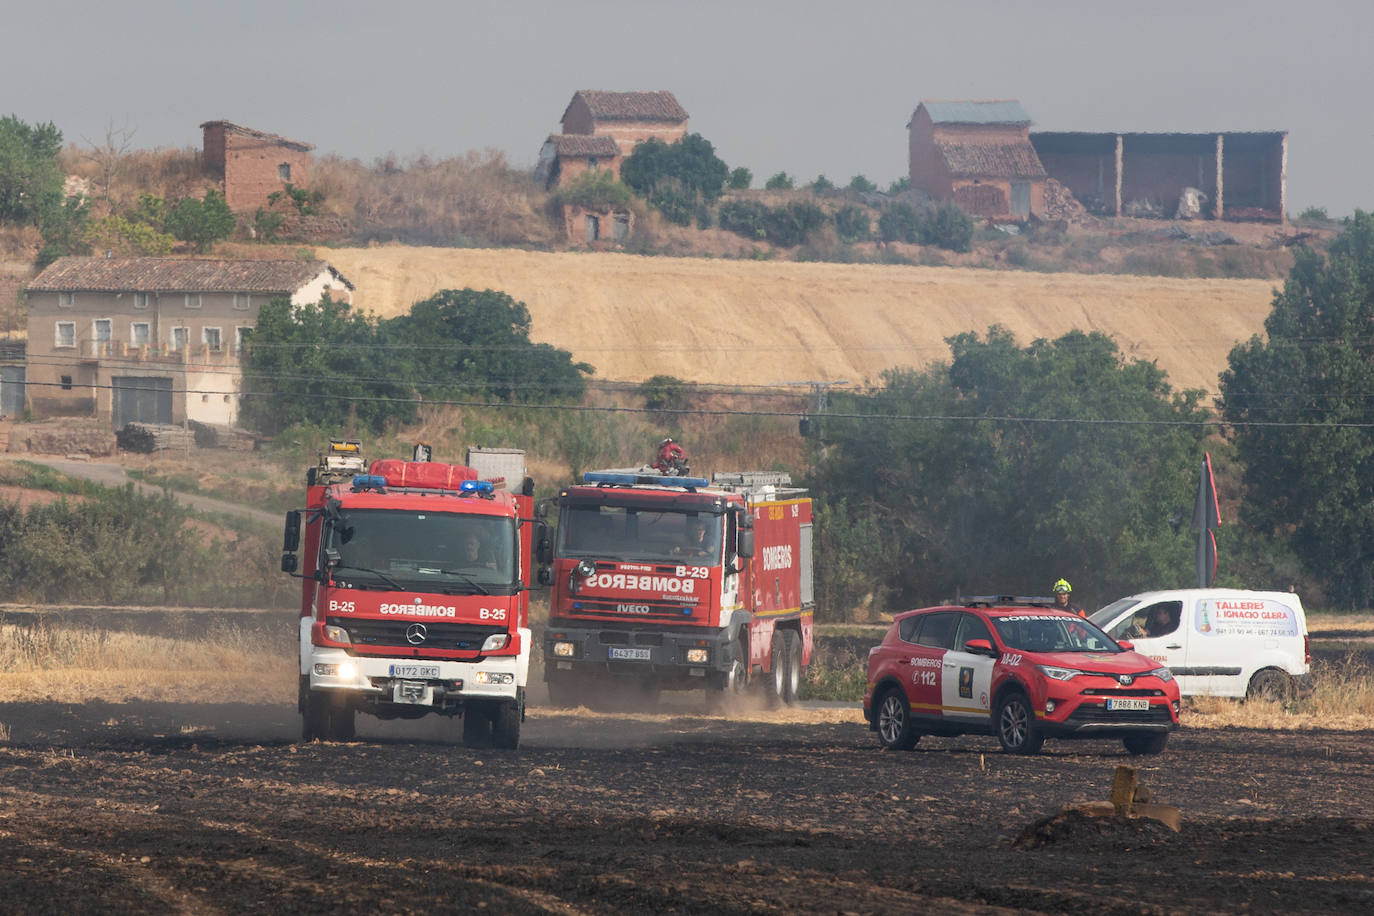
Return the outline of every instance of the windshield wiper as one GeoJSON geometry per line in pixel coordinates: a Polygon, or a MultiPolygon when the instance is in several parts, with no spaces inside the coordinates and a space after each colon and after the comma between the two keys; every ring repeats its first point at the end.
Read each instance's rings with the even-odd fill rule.
{"type": "Polygon", "coordinates": [[[475,590],[480,594],[489,596],[491,592],[466,574],[458,571],[445,569],[440,571],[442,574],[454,576],[462,580],[475,590]]]}
{"type": "Polygon", "coordinates": [[[333,567],[333,571],[346,570],[352,570],[371,574],[376,576],[388,585],[393,589],[399,591],[408,590],[386,573],[370,568],[342,565],[333,567]]]}

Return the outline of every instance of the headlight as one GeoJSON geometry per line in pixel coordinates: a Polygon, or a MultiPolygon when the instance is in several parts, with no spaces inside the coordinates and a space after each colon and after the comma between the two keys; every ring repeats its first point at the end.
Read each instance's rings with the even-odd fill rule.
{"type": "Polygon", "coordinates": [[[573,657],[575,653],[575,647],[573,642],[555,642],[553,648],[553,655],[561,657],[573,657]]]}
{"type": "Polygon", "coordinates": [[[350,643],[351,641],[348,631],[342,627],[334,625],[327,625],[324,629],[324,634],[325,638],[333,642],[340,643],[350,643]]]}
{"type": "Polygon", "coordinates": [[[1066,668],[1042,665],[1037,665],[1038,669],[1049,678],[1060,681],[1067,681],[1081,674],[1080,670],[1066,668]]]}
{"type": "Polygon", "coordinates": [[[704,664],[708,662],[708,650],[703,648],[693,648],[686,651],[686,661],[691,664],[704,664]]]}
{"type": "Polygon", "coordinates": [[[316,663],[313,670],[315,675],[321,677],[334,677],[346,680],[352,680],[356,677],[357,671],[356,666],[349,661],[337,664],[323,663],[316,663]]]}
{"type": "Polygon", "coordinates": [[[1171,670],[1166,667],[1161,667],[1148,672],[1146,676],[1154,676],[1164,682],[1168,682],[1173,680],[1173,676],[1171,670]]]}
{"type": "Polygon", "coordinates": [[[485,652],[499,650],[504,648],[509,644],[510,640],[509,634],[502,633],[489,636],[484,642],[482,646],[481,651],[485,652]]]}
{"type": "Polygon", "coordinates": [[[507,672],[494,672],[478,671],[475,677],[476,682],[480,684],[501,685],[508,685],[514,683],[514,674],[507,672]]]}

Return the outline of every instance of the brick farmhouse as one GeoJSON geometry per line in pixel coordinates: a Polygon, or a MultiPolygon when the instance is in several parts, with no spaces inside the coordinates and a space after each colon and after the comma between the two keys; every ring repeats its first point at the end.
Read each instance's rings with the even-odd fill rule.
{"type": "Polygon", "coordinates": [[[309,182],[313,145],[237,125],[223,120],[202,122],[203,140],[203,160],[207,168],[218,180],[227,204],[234,211],[247,211],[268,205],[270,193],[284,191],[287,184],[304,188],[309,182]]]}
{"type": "Polygon", "coordinates": [[[909,122],[909,171],[912,187],[924,191],[939,200],[952,200],[969,215],[996,220],[1019,220],[1043,213],[1046,172],[1029,139],[1030,117],[1016,100],[958,101],[925,100],[918,105],[909,122]]]}

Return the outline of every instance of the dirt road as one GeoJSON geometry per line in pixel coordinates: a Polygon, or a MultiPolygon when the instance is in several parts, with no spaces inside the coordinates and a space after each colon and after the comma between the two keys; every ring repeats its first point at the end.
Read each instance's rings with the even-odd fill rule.
{"type": "Polygon", "coordinates": [[[883,752],[852,710],[728,719],[682,709],[677,716],[569,714],[532,710],[517,752],[465,750],[453,730],[372,731],[370,740],[346,744],[293,744],[296,716],[290,705],[22,704],[0,704],[11,744],[0,744],[0,904],[5,912],[388,912],[642,913],[869,912],[1368,912],[1374,905],[1374,821],[1361,804],[1374,773],[1374,733],[1179,732],[1161,758],[1133,759],[1158,801],[1183,809],[1180,835],[1152,822],[1066,822],[1013,849],[1017,836],[1066,802],[1106,798],[1115,765],[1131,760],[1112,742],[1051,743],[1038,758],[1005,757],[985,738],[925,739],[913,753],[883,752]]]}

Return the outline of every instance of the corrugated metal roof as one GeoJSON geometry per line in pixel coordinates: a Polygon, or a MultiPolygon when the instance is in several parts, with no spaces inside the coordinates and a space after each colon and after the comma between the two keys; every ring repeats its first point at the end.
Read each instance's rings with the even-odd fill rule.
{"type": "Polygon", "coordinates": [[[632,91],[628,92],[593,90],[579,90],[574,95],[573,102],[580,96],[587,105],[594,119],[600,121],[659,121],[675,123],[688,120],[688,115],[670,91],[632,91]]]}
{"type": "Polygon", "coordinates": [[[619,155],[619,149],[614,139],[607,135],[587,135],[564,134],[548,136],[548,142],[553,144],[558,155],[565,156],[602,156],[613,157],[619,155]]]}
{"type": "Polygon", "coordinates": [[[1027,179],[1044,178],[1047,174],[1033,147],[1028,141],[1014,144],[957,143],[937,141],[935,146],[953,177],[985,177],[1027,179]]]}
{"type": "Polygon", "coordinates": [[[921,103],[935,124],[1012,124],[1025,125],[1031,122],[1029,115],[1017,100],[955,100],[947,101],[925,100],[921,103]]]}
{"type": "Polygon", "coordinates": [[[58,258],[26,287],[29,291],[52,292],[98,291],[179,292],[229,292],[291,294],[327,270],[351,290],[353,286],[326,262],[321,260],[275,260],[69,257],[58,258]]]}

